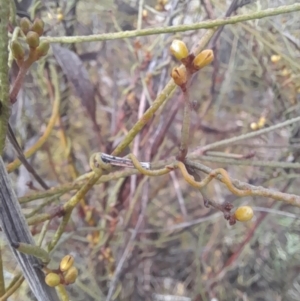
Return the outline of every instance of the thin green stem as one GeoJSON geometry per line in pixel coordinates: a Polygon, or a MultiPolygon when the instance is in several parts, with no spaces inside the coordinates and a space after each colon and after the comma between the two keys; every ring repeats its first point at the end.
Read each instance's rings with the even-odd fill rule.
{"type": "Polygon", "coordinates": [[[64,209],[67,211],[71,210],[79,203],[80,199],[84,197],[85,195],[93,186],[98,180],[101,176],[101,174],[96,175],[95,173],[94,176],[91,178],[90,178],[88,182],[82,186],[74,196],[64,205],[64,209]]]}
{"type": "MultiPolygon", "coordinates": [[[[263,188],[265,187],[251,185],[247,183],[240,181],[236,179],[230,178],[230,182],[237,188],[241,190],[246,190],[251,191],[251,195],[254,196],[260,196],[268,198],[271,198],[275,200],[282,201],[288,204],[295,206],[300,207],[300,197],[296,195],[292,194],[284,193],[271,189],[263,188]]],[[[200,163],[191,161],[193,160],[187,160],[184,162],[188,165],[205,173],[210,174],[214,170],[200,163]]],[[[225,184],[226,184],[226,179],[224,179],[223,175],[219,174],[215,176],[217,179],[225,184]]]]}
{"type": "MultiPolygon", "coordinates": [[[[172,78],[171,79],[152,104],[149,108],[131,129],[123,140],[113,152],[112,155],[117,156],[132,142],[135,137],[153,116],[158,109],[168,100],[177,87],[172,78]]],[[[212,29],[207,31],[196,46],[195,49],[195,54],[200,53],[210,40],[214,33],[216,29],[212,29]]]]}
{"type": "Polygon", "coordinates": [[[158,96],[153,103],[151,107],[149,107],[147,111],[143,114],[142,118],[138,120],[136,124],[130,129],[128,133],[123,140],[117,147],[113,152],[112,155],[116,156],[120,154],[133,140],[136,136],[142,129],[151,119],[155,113],[160,107],[164,102],[168,100],[175,90],[177,86],[175,84],[172,78],[158,96]]]}
{"type": "MultiPolygon", "coordinates": [[[[36,152],[42,147],[49,137],[54,127],[59,114],[59,111],[61,99],[59,84],[59,79],[54,65],[50,64],[50,71],[53,85],[55,94],[51,117],[45,130],[43,134],[34,145],[33,145],[27,150],[26,150],[24,154],[25,158],[29,158],[31,156],[36,152]]],[[[7,165],[7,171],[10,173],[21,165],[21,161],[17,158],[12,162],[7,165]]]]}
{"type": "Polygon", "coordinates": [[[67,292],[64,286],[62,285],[58,285],[56,288],[59,295],[61,299],[61,301],[69,301],[68,293],[67,292]]]}
{"type": "Polygon", "coordinates": [[[2,297],[5,293],[5,283],[3,267],[2,252],[2,243],[0,246],[0,297],[2,297]]]}
{"type": "Polygon", "coordinates": [[[55,216],[52,214],[44,213],[42,214],[36,215],[32,217],[27,219],[27,223],[29,227],[30,226],[34,225],[39,224],[46,221],[50,220],[55,216]]]}
{"type": "Polygon", "coordinates": [[[137,28],[139,31],[142,27],[143,9],[144,1],[144,0],[139,0],[139,8],[138,17],[137,24],[137,28]]]}
{"type": "Polygon", "coordinates": [[[50,222],[51,221],[46,221],[43,226],[40,233],[37,244],[40,248],[47,232],[50,222]]]}
{"type": "Polygon", "coordinates": [[[183,117],[181,133],[181,138],[179,151],[178,160],[183,161],[184,161],[185,158],[188,151],[189,142],[190,134],[190,130],[191,110],[192,110],[191,105],[189,98],[189,92],[187,87],[187,91],[183,91],[184,99],[184,106],[183,117]]]}
{"type": "Polygon", "coordinates": [[[80,201],[86,194],[97,182],[105,172],[108,173],[111,169],[111,165],[106,163],[102,161],[101,157],[97,156],[97,154],[93,154],[90,159],[90,165],[93,172],[92,176],[77,192],[68,202],[64,204],[63,209],[65,214],[52,240],[48,246],[49,253],[56,245],[63,233],[72,213],[72,211],[80,201]]]}
{"type": "Polygon", "coordinates": [[[21,273],[20,273],[16,275],[15,275],[6,288],[6,291],[10,290],[12,286],[13,287],[14,286],[16,282],[18,282],[21,277],[24,281],[24,276],[23,278],[21,273]]]}
{"type": "Polygon", "coordinates": [[[174,26],[166,27],[151,28],[140,30],[128,31],[113,33],[108,33],[96,35],[83,36],[65,37],[43,37],[42,40],[45,40],[51,43],[74,43],[85,42],[102,41],[119,39],[130,38],[140,36],[157,35],[157,34],[182,32],[201,29],[207,29],[225,25],[230,24],[235,24],[239,22],[242,22],[255,19],[259,19],[269,17],[286,13],[290,13],[295,12],[300,10],[300,4],[293,4],[270,9],[263,10],[256,12],[232,17],[224,19],[220,19],[211,21],[205,21],[194,24],[190,24],[174,26]]]}
{"type": "Polygon", "coordinates": [[[298,117],[290,119],[275,125],[256,131],[241,135],[215,142],[211,144],[199,148],[195,150],[189,155],[189,159],[196,159],[201,155],[207,151],[213,149],[223,146],[224,146],[236,143],[243,140],[253,138],[270,132],[292,124],[300,121],[300,117],[298,115],[298,117]]]}
{"type": "Polygon", "coordinates": [[[17,22],[16,21],[16,6],[15,1],[11,0],[7,1],[10,3],[10,16],[11,24],[14,26],[16,26],[17,22]]]}
{"type": "Polygon", "coordinates": [[[20,276],[22,277],[18,278],[16,282],[8,289],[7,290],[5,294],[0,298],[0,301],[5,301],[19,288],[22,284],[24,280],[24,277],[20,276]]]}
{"type": "MultiPolygon", "coordinates": [[[[73,190],[77,190],[79,189],[84,185],[83,182],[75,181],[77,182],[70,183],[56,187],[54,187],[46,191],[39,191],[34,193],[27,196],[21,197],[19,199],[19,203],[26,203],[39,199],[50,197],[55,195],[59,195],[73,190]]],[[[136,170],[132,169],[133,170],[124,170],[115,172],[108,175],[103,175],[97,182],[97,184],[109,182],[115,180],[137,174],[140,173],[136,170]]],[[[87,179],[87,180],[93,176],[93,173],[89,173],[91,174],[87,179]]]]}
{"type": "Polygon", "coordinates": [[[34,216],[45,207],[50,204],[56,201],[59,201],[59,197],[62,195],[60,194],[58,195],[57,195],[53,197],[51,197],[41,204],[35,207],[30,213],[26,214],[25,213],[25,218],[28,219],[34,216]]]}
{"type": "Polygon", "coordinates": [[[48,248],[48,252],[50,253],[54,248],[58,242],[60,238],[64,232],[65,228],[68,223],[71,216],[72,210],[69,210],[64,216],[56,232],[53,237],[52,241],[49,243],[48,248]]]}
{"type": "Polygon", "coordinates": [[[10,5],[10,1],[4,0],[0,0],[0,84],[0,144],[0,154],[2,154],[4,149],[7,130],[8,126],[8,122],[10,114],[9,83],[8,56],[8,32],[7,32],[9,17],[10,5]]]}
{"type": "Polygon", "coordinates": [[[24,253],[25,254],[31,255],[39,259],[44,263],[49,263],[50,261],[50,257],[48,252],[43,249],[39,246],[25,243],[17,242],[12,244],[14,248],[15,248],[20,252],[24,253]]]}
{"type": "Polygon", "coordinates": [[[214,157],[228,158],[235,159],[241,159],[245,158],[245,156],[241,154],[228,153],[215,151],[210,151],[206,152],[206,155],[214,157]]]}
{"type": "MultiPolygon", "coordinates": [[[[17,40],[20,32],[20,27],[16,26],[18,27],[15,27],[15,28],[12,35],[11,41],[16,40],[17,40]]],[[[8,64],[9,68],[11,68],[14,58],[12,54],[12,51],[9,52],[9,57],[8,64]]],[[[13,2],[15,1],[10,1],[13,2]]]]}
{"type": "Polygon", "coordinates": [[[300,163],[283,162],[273,161],[261,161],[253,159],[254,160],[239,160],[223,158],[218,157],[206,156],[205,156],[198,157],[199,160],[204,161],[220,163],[223,163],[227,165],[233,165],[252,166],[263,167],[278,168],[300,169],[300,163]]]}

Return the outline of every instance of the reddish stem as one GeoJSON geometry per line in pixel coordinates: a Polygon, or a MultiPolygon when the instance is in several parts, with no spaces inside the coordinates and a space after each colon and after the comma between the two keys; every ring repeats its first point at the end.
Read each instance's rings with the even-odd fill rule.
{"type": "Polygon", "coordinates": [[[24,78],[28,70],[29,66],[24,62],[25,63],[21,66],[20,67],[17,77],[14,83],[10,93],[10,100],[11,104],[14,104],[16,102],[17,98],[17,96],[21,88],[22,84],[24,80],[24,78]]]}

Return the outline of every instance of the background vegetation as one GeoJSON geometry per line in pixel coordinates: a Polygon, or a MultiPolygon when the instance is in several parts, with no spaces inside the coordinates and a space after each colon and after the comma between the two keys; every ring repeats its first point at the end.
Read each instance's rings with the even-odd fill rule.
{"type": "MultiPolygon", "coordinates": [[[[54,248],[52,254],[54,266],[66,254],[71,253],[80,272],[77,282],[67,288],[72,300],[176,300],[180,301],[223,300],[299,300],[300,293],[299,262],[300,247],[299,224],[299,207],[260,196],[240,198],[234,195],[219,181],[214,180],[206,188],[205,194],[214,206],[205,206],[202,194],[186,183],[179,170],[160,177],[145,177],[132,169],[114,168],[114,179],[107,177],[105,183],[94,185],[75,207],[59,241],[53,238],[63,219],[53,212],[69,201],[91,174],[89,159],[94,152],[112,153],[169,82],[171,69],[179,64],[170,54],[169,47],[174,38],[182,39],[191,50],[205,34],[214,33],[209,28],[189,31],[156,34],[144,36],[138,33],[134,38],[72,43],[54,44],[55,39],[48,38],[52,46],[48,56],[32,66],[25,79],[17,101],[13,106],[10,122],[24,153],[34,145],[34,152],[28,160],[51,190],[43,190],[25,167],[13,162],[15,155],[12,146],[7,142],[4,155],[12,181],[33,234],[39,234],[45,221],[50,220],[43,244],[45,248],[50,242],[54,248]],[[231,226],[215,205],[227,202],[236,207],[245,204],[251,205],[256,213],[252,221],[231,226]]],[[[271,127],[299,116],[300,87],[299,74],[300,24],[298,11],[290,13],[228,25],[212,37],[207,47],[214,49],[215,59],[211,65],[198,72],[189,88],[193,109],[191,117],[190,151],[204,147],[193,159],[213,169],[221,167],[226,169],[231,177],[250,184],[299,195],[299,122],[292,122],[286,127],[271,127]],[[256,131],[262,129],[271,129],[247,139],[233,139],[219,146],[212,143],[256,131]]],[[[45,37],[82,36],[184,24],[191,24],[210,19],[222,19],[227,11],[232,16],[252,13],[279,6],[293,4],[298,1],[263,0],[259,1],[199,0],[92,1],[61,0],[57,1],[37,1],[31,14],[44,20],[46,29],[45,37]]],[[[183,96],[178,88],[163,104],[120,156],[133,152],[141,161],[163,164],[161,160],[177,155],[180,142],[183,113],[183,96]]],[[[3,257],[6,282],[12,279],[18,269],[8,249],[4,248],[3,257]]],[[[13,294],[14,300],[33,300],[29,293],[24,298],[24,287],[13,294]]],[[[10,73],[11,83],[16,79],[17,69],[13,63],[10,73]]]]}

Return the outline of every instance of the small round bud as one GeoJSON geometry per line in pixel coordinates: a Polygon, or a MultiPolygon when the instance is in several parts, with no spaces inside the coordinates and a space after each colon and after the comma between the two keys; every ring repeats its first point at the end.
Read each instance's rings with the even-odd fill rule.
{"type": "Polygon", "coordinates": [[[145,20],[148,16],[148,12],[145,8],[142,12],[142,16],[145,20]]]}
{"type": "Polygon", "coordinates": [[[249,206],[242,206],[238,208],[237,209],[234,214],[235,219],[239,221],[244,222],[248,221],[252,219],[254,214],[253,209],[249,206]]]}
{"type": "Polygon", "coordinates": [[[25,55],[25,54],[24,50],[22,46],[18,40],[12,40],[11,45],[11,49],[13,57],[17,60],[23,60],[25,55]]]}
{"type": "Polygon", "coordinates": [[[171,73],[171,77],[172,77],[176,85],[181,86],[187,83],[187,78],[186,69],[174,67],[171,73]]]}
{"type": "Polygon", "coordinates": [[[47,274],[45,278],[45,281],[48,286],[53,287],[54,287],[60,284],[61,280],[59,275],[55,273],[51,272],[52,273],[47,274]]]}
{"type": "Polygon", "coordinates": [[[288,76],[291,74],[291,70],[290,70],[286,68],[284,68],[281,72],[281,76],[285,76],[283,77],[288,76]]]}
{"type": "Polygon", "coordinates": [[[264,127],[266,122],[266,118],[262,116],[262,118],[261,116],[258,122],[257,121],[258,128],[263,128],[264,127]]]}
{"type": "Polygon", "coordinates": [[[36,32],[32,31],[29,31],[26,36],[26,41],[30,48],[37,48],[39,45],[39,36],[36,32]]]}
{"type": "Polygon", "coordinates": [[[258,128],[258,126],[256,122],[252,122],[250,125],[251,130],[256,131],[258,128]]]}
{"type": "Polygon", "coordinates": [[[61,22],[62,21],[63,21],[65,17],[61,8],[59,7],[57,10],[56,15],[56,19],[61,22]]]}
{"type": "Polygon", "coordinates": [[[75,267],[73,266],[69,268],[64,274],[64,280],[66,285],[74,283],[76,281],[78,274],[78,269],[75,267]]]}
{"type": "Polygon", "coordinates": [[[279,55],[272,55],[271,58],[271,62],[276,63],[281,60],[281,56],[279,55]]]}
{"type": "Polygon", "coordinates": [[[183,41],[175,39],[174,41],[173,39],[171,46],[170,45],[170,50],[172,54],[176,59],[181,60],[187,57],[189,53],[189,52],[186,45],[183,41]]]}
{"type": "Polygon", "coordinates": [[[26,35],[30,29],[31,25],[31,23],[29,19],[25,17],[23,17],[20,21],[20,27],[24,34],[26,35]]]}
{"type": "Polygon", "coordinates": [[[74,261],[74,257],[70,255],[67,255],[63,257],[60,263],[60,270],[63,272],[67,271],[69,269],[73,266],[74,261]]]}
{"type": "Polygon", "coordinates": [[[35,19],[30,29],[30,30],[36,32],[40,37],[43,34],[44,30],[44,22],[40,19],[36,18],[38,19],[35,19]]]}
{"type": "Polygon", "coordinates": [[[214,59],[214,54],[212,50],[210,49],[206,49],[208,50],[203,50],[202,52],[197,55],[193,61],[193,66],[196,70],[200,70],[201,69],[212,62],[214,59]]]}
{"type": "Polygon", "coordinates": [[[64,15],[62,13],[58,13],[56,16],[57,20],[59,21],[63,21],[64,19],[64,15]]]}
{"type": "Polygon", "coordinates": [[[38,47],[37,46],[36,51],[40,58],[41,57],[47,55],[48,51],[49,51],[50,45],[48,42],[44,41],[42,41],[38,47]]]}

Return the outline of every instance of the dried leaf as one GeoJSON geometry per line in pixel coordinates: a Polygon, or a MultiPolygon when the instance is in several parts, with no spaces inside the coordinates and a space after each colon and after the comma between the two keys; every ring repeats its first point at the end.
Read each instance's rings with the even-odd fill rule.
{"type": "Polygon", "coordinates": [[[58,45],[52,45],[53,52],[56,59],[58,63],[69,80],[73,85],[76,91],[77,95],[81,98],[82,104],[85,107],[93,122],[95,122],[96,118],[96,106],[94,94],[94,88],[91,82],[87,71],[81,60],[77,54],[66,48],[62,47],[58,45]]]}

